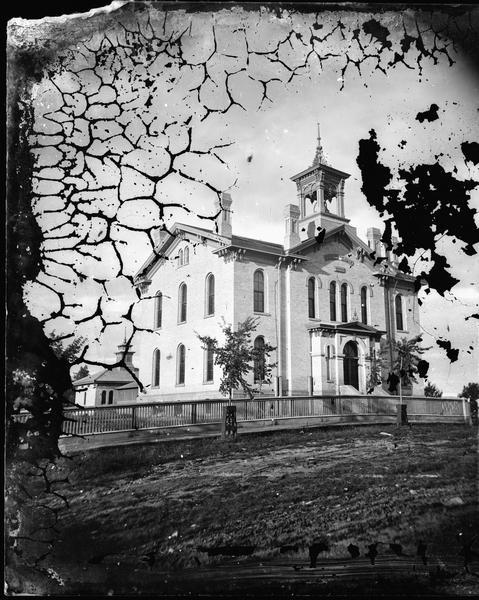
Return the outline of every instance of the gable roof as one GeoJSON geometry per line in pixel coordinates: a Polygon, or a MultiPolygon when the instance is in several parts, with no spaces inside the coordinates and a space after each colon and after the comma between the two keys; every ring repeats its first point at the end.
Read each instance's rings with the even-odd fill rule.
{"type": "Polygon", "coordinates": [[[283,245],[279,244],[251,238],[246,237],[242,236],[232,235],[231,241],[231,245],[240,247],[246,249],[275,254],[280,255],[285,253],[283,245]]]}
{"type": "Polygon", "coordinates": [[[148,274],[150,269],[155,265],[157,261],[165,257],[168,250],[179,238],[176,234],[180,232],[188,233],[209,239],[216,242],[220,245],[225,245],[229,244],[230,240],[218,234],[213,230],[181,223],[175,223],[171,229],[171,234],[166,236],[163,241],[155,247],[153,251],[134,276],[135,282],[148,274]]]}
{"type": "MultiPolygon", "coordinates": [[[[175,223],[171,230],[171,234],[166,237],[154,250],[136,274],[134,279],[137,283],[144,279],[159,260],[165,257],[168,251],[174,243],[180,239],[176,234],[180,232],[188,233],[212,240],[218,244],[218,248],[212,252],[216,253],[223,249],[238,248],[276,256],[289,257],[293,259],[308,260],[306,256],[308,250],[318,244],[315,237],[306,239],[296,246],[286,251],[283,245],[243,236],[234,235],[230,238],[223,237],[210,229],[179,223],[175,223]]],[[[360,247],[369,258],[372,253],[371,248],[356,235],[354,227],[344,223],[326,231],[324,241],[332,238],[337,235],[345,235],[352,243],[353,247],[360,247]]],[[[385,276],[401,279],[405,281],[414,281],[415,278],[404,273],[386,260],[387,271],[378,269],[373,275],[380,276],[385,276]]]]}
{"type": "Polygon", "coordinates": [[[75,381],[73,383],[73,387],[79,387],[85,385],[104,383],[112,384],[116,383],[120,384],[129,382],[133,380],[131,374],[125,369],[121,367],[117,367],[110,369],[104,369],[75,381]]]}
{"type": "Polygon", "coordinates": [[[138,385],[136,381],[132,380],[132,381],[125,384],[117,387],[118,390],[131,389],[137,389],[138,387],[138,385]]]}
{"type": "Polygon", "coordinates": [[[326,322],[322,322],[317,325],[314,325],[307,328],[310,332],[319,329],[323,330],[338,331],[345,333],[352,333],[380,336],[387,332],[384,330],[380,330],[376,328],[358,321],[345,322],[338,323],[326,322]]]}
{"type": "MultiPolygon", "coordinates": [[[[327,230],[324,237],[324,241],[333,237],[338,234],[343,233],[352,241],[354,245],[361,247],[368,255],[372,252],[368,245],[360,239],[355,233],[352,227],[345,224],[341,224],[331,229],[327,230]]],[[[305,240],[295,247],[291,248],[290,252],[300,253],[316,245],[317,243],[316,238],[312,237],[305,240]]]]}

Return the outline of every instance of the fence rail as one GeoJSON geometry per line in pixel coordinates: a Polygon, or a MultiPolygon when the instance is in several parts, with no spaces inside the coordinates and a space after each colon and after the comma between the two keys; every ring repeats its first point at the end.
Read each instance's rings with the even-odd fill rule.
{"type": "MultiPolygon", "coordinates": [[[[85,408],[77,407],[65,410],[63,429],[65,436],[115,432],[220,423],[222,419],[223,410],[228,404],[227,399],[215,399],[184,402],[146,403],[85,408]]],[[[395,396],[333,396],[294,397],[278,397],[258,399],[235,399],[233,402],[236,407],[238,422],[308,418],[336,419],[341,422],[351,422],[363,420],[373,423],[377,420],[395,420],[400,399],[395,396]]],[[[462,399],[449,399],[418,397],[403,397],[403,401],[407,406],[408,417],[412,421],[433,421],[468,422],[470,418],[469,405],[462,399]]],[[[27,411],[14,416],[18,422],[25,422],[32,416],[27,411]]]]}

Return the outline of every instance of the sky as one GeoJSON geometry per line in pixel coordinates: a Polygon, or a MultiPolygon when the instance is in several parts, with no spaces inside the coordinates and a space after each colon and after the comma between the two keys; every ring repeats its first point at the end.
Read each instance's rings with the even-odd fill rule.
{"type": "MultiPolygon", "coordinates": [[[[342,13],[346,39],[334,28],[340,15],[326,12],[317,19],[322,27],[311,30],[315,15],[275,15],[264,11],[246,13],[239,9],[188,15],[179,10],[166,17],[159,9],[149,10],[152,26],[171,32],[185,31],[183,53],[191,67],[179,69],[174,59],[162,54],[149,68],[134,66],[130,80],[120,70],[113,83],[125,107],[114,119],[106,88],[96,102],[104,102],[110,128],[121,127],[125,136],[110,137],[96,129],[95,149],[88,145],[89,158],[78,167],[78,149],[74,150],[77,168],[69,193],[91,207],[73,220],[55,175],[41,170],[55,167],[53,145],[38,138],[57,133],[44,115],[63,110],[66,102],[75,125],[66,131],[65,143],[80,140],[83,120],[92,122],[99,116],[84,110],[82,95],[85,88],[90,104],[96,100],[90,73],[92,52],[85,52],[81,41],[89,38],[89,48],[98,49],[105,32],[122,42],[118,2],[103,21],[89,21],[90,33],[83,34],[71,19],[63,22],[65,37],[75,28],[70,47],[75,53],[71,62],[79,74],[62,71],[41,81],[31,92],[36,118],[31,144],[37,160],[35,215],[47,235],[70,232],[87,234],[89,240],[101,239],[105,221],[93,214],[97,208],[114,219],[113,233],[123,258],[123,273],[133,276],[152,250],[142,229],[161,224],[161,213],[155,200],[184,206],[165,210],[164,221],[168,226],[177,221],[208,227],[208,223],[194,214],[213,215],[215,194],[199,180],[231,193],[233,200],[233,230],[236,234],[282,243],[284,227],[283,207],[296,201],[296,188],[290,177],[311,165],[317,145],[317,124],[320,123],[322,145],[329,164],[351,175],[345,186],[345,212],[364,240],[368,227],[383,227],[379,214],[369,206],[361,190],[361,175],[356,162],[359,141],[375,129],[381,149],[379,160],[393,169],[438,161],[446,169],[457,168],[457,178],[479,178],[478,169],[464,162],[459,144],[478,139],[479,76],[463,53],[447,48],[455,62],[451,67],[445,56],[422,63],[422,74],[401,64],[384,72],[374,68],[376,58],[361,63],[361,75],[350,65],[342,77],[345,57],[358,58],[358,44],[347,35],[375,15],[342,13]],[[326,38],[315,46],[321,53],[338,55],[321,63],[313,57],[303,71],[291,79],[282,64],[299,65],[308,49],[301,41],[307,40],[311,31],[326,38]],[[239,104],[205,117],[204,105],[221,110],[229,103],[224,81],[224,72],[239,71],[228,79],[230,95],[239,104]],[[302,35],[282,44],[274,63],[263,55],[287,36],[291,26],[302,35]],[[434,103],[438,105],[439,120],[418,122],[414,117],[434,103]],[[180,153],[187,142],[186,128],[180,124],[191,114],[192,146],[197,152],[180,153]],[[210,76],[196,96],[191,90],[202,80],[201,62],[207,60],[210,76]],[[113,163],[97,148],[103,144],[115,152],[113,163]],[[155,81],[148,105],[144,79],[155,81]],[[217,51],[213,56],[212,24],[215,28],[217,51]],[[266,97],[261,103],[264,82],[270,79],[266,97]],[[120,227],[122,223],[139,228],[137,233],[120,227]],[[245,38],[252,53],[246,63],[245,38]],[[171,164],[176,171],[161,179],[171,164]],[[166,148],[179,155],[172,162],[166,148]],[[212,145],[225,146],[208,153],[212,145]],[[84,88],[78,89],[78,77],[84,88]]],[[[75,306],[65,308],[63,317],[46,321],[45,331],[71,331],[92,340],[87,357],[93,361],[112,361],[116,346],[132,329],[129,321],[108,327],[105,334],[99,334],[101,323],[89,321],[79,324],[73,322],[93,313],[101,295],[103,315],[115,323],[137,298],[128,280],[117,276],[117,260],[111,247],[98,243],[99,262],[65,249],[65,239],[44,241],[48,256],[70,257],[86,279],[67,284],[49,276],[40,279],[51,287],[29,283],[24,291],[31,313],[46,320],[57,302],[55,289],[75,306]],[[106,277],[108,294],[91,278],[106,277]]],[[[422,292],[421,323],[430,366],[429,378],[447,394],[457,394],[466,382],[479,379],[479,328],[476,320],[464,318],[479,310],[478,256],[466,256],[446,235],[438,244],[459,283],[443,297],[422,292]],[[434,339],[443,336],[461,350],[457,361],[451,364],[434,339]]],[[[397,14],[383,13],[380,23],[391,30],[390,39],[396,48],[401,30],[397,14]]],[[[37,23],[22,22],[26,31],[48,33],[54,19],[37,23]]],[[[115,68],[108,55],[100,74],[107,88],[115,68]]],[[[48,270],[69,279],[69,269],[49,262],[48,270]]],[[[369,35],[361,34],[362,46],[378,51],[369,35]]],[[[470,205],[479,210],[479,193],[472,192],[470,205]]],[[[127,26],[137,18],[145,25],[144,15],[123,20],[127,26]]],[[[407,63],[415,66],[413,53],[407,63]]]]}

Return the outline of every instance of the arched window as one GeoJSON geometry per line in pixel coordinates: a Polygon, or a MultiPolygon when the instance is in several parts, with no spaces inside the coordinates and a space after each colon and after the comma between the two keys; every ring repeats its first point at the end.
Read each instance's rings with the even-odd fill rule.
{"type": "Polygon", "coordinates": [[[315,318],[315,279],[312,277],[308,279],[308,312],[309,318],[315,318]]]}
{"type": "Polygon", "coordinates": [[[330,320],[332,321],[336,321],[336,283],[337,282],[333,281],[330,284],[330,320]]]}
{"type": "Polygon", "coordinates": [[[161,328],[162,326],[162,292],[158,291],[155,298],[155,321],[154,328],[161,328]]]}
{"type": "Polygon", "coordinates": [[[206,279],[206,316],[213,315],[215,311],[215,279],[213,274],[209,274],[206,279]]]}
{"type": "Polygon", "coordinates": [[[101,403],[102,405],[106,404],[106,392],[104,389],[101,394],[101,403]]]}
{"type": "Polygon", "coordinates": [[[254,312],[264,312],[265,305],[264,300],[264,275],[262,270],[257,270],[254,274],[254,312]]]}
{"type": "Polygon", "coordinates": [[[153,353],[153,364],[152,383],[152,387],[160,387],[160,361],[161,355],[159,349],[155,349],[153,353]]]}
{"type": "Polygon", "coordinates": [[[330,345],[326,346],[326,377],[327,381],[331,381],[332,377],[331,376],[331,368],[332,352],[332,348],[330,345]]]}
{"type": "Polygon", "coordinates": [[[185,247],[184,252],[183,264],[185,265],[189,264],[189,247],[185,247]]]}
{"type": "Polygon", "coordinates": [[[214,377],[214,352],[209,346],[205,351],[205,382],[212,382],[214,377]]]}
{"type": "Polygon", "coordinates": [[[254,358],[254,382],[260,382],[264,381],[265,377],[265,359],[264,348],[265,344],[263,336],[258,336],[254,342],[255,357],[254,358]]]}
{"type": "Polygon", "coordinates": [[[179,286],[178,303],[179,301],[178,316],[178,321],[181,323],[186,322],[187,316],[187,287],[185,283],[183,283],[179,286]]]}
{"type": "Polygon", "coordinates": [[[113,404],[113,390],[110,390],[108,396],[108,404],[113,404]]]}
{"type": "Polygon", "coordinates": [[[347,322],[348,318],[347,311],[347,285],[348,284],[344,283],[341,286],[340,294],[341,302],[341,318],[342,322],[347,322]]]}
{"type": "Polygon", "coordinates": [[[179,344],[177,351],[177,385],[183,385],[185,382],[185,347],[183,344],[179,344]]]}
{"type": "Polygon", "coordinates": [[[361,289],[361,321],[363,324],[367,324],[368,319],[367,310],[367,288],[368,287],[364,286],[361,289]]]}
{"type": "Polygon", "coordinates": [[[403,324],[404,326],[403,320],[402,299],[402,295],[398,294],[395,299],[395,303],[396,325],[396,329],[399,330],[403,330],[403,324]]]}
{"type": "Polygon", "coordinates": [[[178,255],[178,266],[182,266],[183,264],[183,251],[184,250],[180,249],[178,255]]]}

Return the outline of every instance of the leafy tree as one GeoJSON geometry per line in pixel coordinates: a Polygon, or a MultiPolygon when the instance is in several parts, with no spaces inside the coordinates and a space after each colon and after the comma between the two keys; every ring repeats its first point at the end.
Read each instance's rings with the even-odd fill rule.
{"type": "Polygon", "coordinates": [[[378,359],[375,351],[371,351],[371,353],[369,357],[371,361],[370,369],[366,384],[367,386],[368,394],[373,392],[375,387],[381,384],[381,365],[378,359]]]}
{"type": "Polygon", "coordinates": [[[408,386],[413,382],[417,382],[418,365],[422,360],[421,356],[431,347],[423,348],[420,345],[422,339],[420,335],[410,339],[404,338],[397,340],[388,340],[382,349],[381,356],[381,363],[383,368],[390,369],[391,367],[389,360],[390,351],[392,346],[393,361],[392,370],[397,373],[401,380],[402,386],[408,386]]]}
{"type": "Polygon", "coordinates": [[[88,376],[90,373],[88,368],[86,365],[82,365],[76,374],[74,378],[74,381],[77,381],[83,378],[88,376]]]}
{"type": "Polygon", "coordinates": [[[196,335],[202,343],[204,349],[209,349],[213,351],[215,364],[221,366],[223,373],[220,384],[220,392],[229,398],[230,404],[232,399],[233,391],[240,388],[252,399],[254,390],[247,380],[248,373],[252,370],[254,364],[258,365],[262,375],[262,383],[271,381],[271,374],[275,364],[270,363],[268,359],[271,353],[275,348],[265,342],[262,349],[255,349],[251,342],[251,336],[257,328],[258,321],[249,316],[244,322],[238,324],[238,328],[235,332],[230,324],[223,323],[222,329],[225,340],[222,345],[217,339],[207,336],[196,335]]]}
{"type": "MultiPolygon", "coordinates": [[[[51,346],[57,358],[65,360],[68,364],[73,364],[79,356],[83,347],[86,343],[86,339],[82,337],[75,338],[71,343],[64,345],[62,337],[53,332],[51,336],[51,346]]],[[[80,368],[83,368],[89,369],[85,366],[80,368]]]]}
{"type": "Polygon", "coordinates": [[[478,411],[479,389],[479,383],[471,382],[464,386],[462,391],[460,397],[466,398],[470,400],[470,408],[471,416],[473,424],[478,424],[478,411]]]}
{"type": "Polygon", "coordinates": [[[459,397],[466,398],[472,401],[473,400],[477,401],[479,398],[479,383],[473,382],[471,382],[464,386],[462,391],[459,397]]]}
{"type": "Polygon", "coordinates": [[[24,456],[29,460],[35,461],[39,458],[51,458],[58,455],[57,440],[62,431],[63,415],[63,407],[70,403],[71,389],[71,380],[68,374],[70,367],[78,357],[85,343],[85,339],[80,337],[65,345],[60,335],[53,333],[50,338],[44,338],[44,347],[45,355],[49,360],[42,360],[32,353],[24,359],[24,363],[10,361],[11,368],[7,374],[7,392],[8,396],[7,411],[8,415],[7,428],[7,455],[9,459],[14,455],[19,445],[26,445],[28,449],[24,456]],[[18,421],[13,417],[22,410],[27,410],[31,415],[26,420],[18,421]],[[55,372],[60,382],[61,394],[55,387],[55,372]]]}
{"type": "Polygon", "coordinates": [[[441,398],[443,392],[434,384],[430,382],[428,382],[425,387],[424,390],[424,395],[427,397],[441,398]]]}

